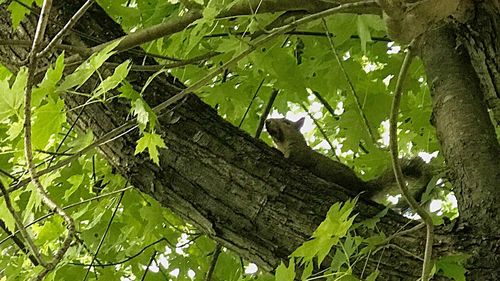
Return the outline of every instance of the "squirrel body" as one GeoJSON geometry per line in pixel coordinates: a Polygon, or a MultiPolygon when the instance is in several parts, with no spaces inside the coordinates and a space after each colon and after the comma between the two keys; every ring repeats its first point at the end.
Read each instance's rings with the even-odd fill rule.
{"type": "MultiPolygon", "coordinates": [[[[266,119],[266,129],[271,136],[278,149],[282,152],[284,156],[296,164],[309,170],[317,176],[329,182],[333,182],[357,193],[361,193],[376,202],[383,203],[387,195],[394,195],[399,194],[399,189],[396,183],[392,169],[389,169],[376,179],[369,181],[364,181],[358,177],[352,169],[345,165],[337,161],[333,160],[309,147],[305,139],[300,130],[304,122],[304,117],[295,122],[284,118],[266,119]]],[[[401,159],[400,163],[402,166],[403,173],[412,183],[408,185],[414,197],[418,200],[425,190],[427,183],[431,180],[432,176],[424,161],[418,157],[411,159],[401,159]]]]}

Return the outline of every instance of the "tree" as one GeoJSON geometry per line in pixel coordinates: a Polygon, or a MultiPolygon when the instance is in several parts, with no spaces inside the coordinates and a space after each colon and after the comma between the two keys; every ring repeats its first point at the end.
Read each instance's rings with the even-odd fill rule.
{"type": "MultiPolygon", "coordinates": [[[[235,2],[211,1],[206,5],[156,2],[100,1],[83,14],[67,37],[38,59],[39,71],[33,75],[32,113],[34,161],[24,156],[22,94],[34,68],[19,68],[29,53],[40,11],[36,9],[26,16],[24,2],[13,1],[1,6],[1,38],[7,38],[0,47],[1,63],[15,75],[4,74],[2,111],[2,181],[11,200],[1,201],[4,235],[13,239],[2,241],[4,277],[32,278],[44,270],[40,263],[59,249],[65,236],[74,243],[50,272],[55,279],[65,280],[70,276],[90,274],[82,264],[95,265],[90,277],[114,280],[122,276],[159,278],[141,266],[154,264],[160,255],[168,255],[169,269],[180,268],[178,279],[188,279],[187,269],[195,270],[197,280],[210,268],[210,259],[205,256],[216,247],[208,237],[269,272],[312,235],[332,204],[355,197],[351,187],[326,182],[291,164],[269,146],[232,126],[244,119],[240,127],[249,132],[255,131],[263,108],[274,92],[278,94],[273,105],[278,112],[287,113],[290,103],[308,108],[311,101],[336,105],[336,110],[310,110],[329,136],[339,141],[340,160],[365,173],[365,178],[376,177],[388,163],[388,154],[377,145],[380,124],[388,118],[391,91],[396,81],[388,76],[397,74],[403,54],[387,54],[385,29],[380,7],[374,2],[351,4],[332,10],[338,3],[307,1],[251,1],[235,2]],[[60,207],[72,204],[83,207],[68,210],[78,229],[74,237],[68,236],[60,216],[49,216],[56,208],[45,209],[36,186],[41,186],[60,207]],[[24,224],[44,215],[51,217],[35,223],[33,230],[11,236],[12,231],[23,229],[7,211],[15,209],[24,224]],[[122,35],[124,30],[148,30],[109,45],[103,44],[122,35]],[[166,244],[171,250],[190,242],[187,259],[178,253],[164,253],[166,244]],[[26,175],[27,161],[39,166],[26,175]],[[152,198],[124,188],[130,184],[152,198]],[[41,254],[37,256],[29,242],[30,236],[41,254]],[[204,102],[184,89],[185,85],[203,98],[204,102]],[[326,16],[340,11],[366,15],[338,14],[326,16]],[[97,146],[106,160],[93,151],[97,146]],[[81,64],[91,53],[90,64],[81,64]],[[190,223],[183,224],[173,213],[190,223]],[[148,53],[135,48],[139,43],[148,53]],[[108,266],[120,260],[118,268],[108,266]],[[110,58],[113,47],[119,52],[110,58]],[[115,24],[108,14],[122,25],[115,24]]],[[[447,173],[458,201],[459,219],[436,230],[434,257],[441,272],[456,279],[458,254],[468,254],[466,267],[469,280],[498,280],[498,224],[499,146],[491,120],[498,124],[498,73],[496,3],[461,3],[447,20],[440,13],[417,4],[398,14],[397,8],[382,2],[391,36],[404,42],[406,34],[422,35],[416,48],[421,60],[411,65],[401,112],[401,153],[438,151],[446,159],[447,173]],[[437,137],[427,121],[431,114],[437,137]],[[395,22],[404,28],[402,33],[393,28],[395,22]]],[[[356,208],[356,221],[364,225],[342,240],[345,253],[348,243],[377,254],[376,258],[364,257],[362,262],[350,264],[358,277],[379,270],[381,280],[412,280],[419,277],[425,233],[417,230],[386,237],[417,225],[392,211],[377,217],[384,207],[360,198],[356,208]],[[376,220],[375,234],[366,225],[376,220]],[[359,245],[358,235],[364,237],[365,249],[359,245]]],[[[84,3],[56,1],[51,9],[46,36],[52,39],[84,3]]],[[[221,251],[214,277],[223,280],[241,272],[237,256],[221,251]]],[[[446,196],[449,191],[441,187],[437,195],[446,196]]],[[[445,6],[456,2],[442,1],[445,6]]]]}

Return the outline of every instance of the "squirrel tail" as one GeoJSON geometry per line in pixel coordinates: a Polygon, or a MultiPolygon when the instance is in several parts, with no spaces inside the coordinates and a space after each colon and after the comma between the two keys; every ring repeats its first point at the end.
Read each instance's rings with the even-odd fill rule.
{"type": "MultiPolygon", "coordinates": [[[[419,157],[415,157],[410,159],[400,159],[399,161],[409,190],[413,197],[420,203],[421,198],[433,176],[432,169],[430,165],[426,163],[419,157]]],[[[375,179],[367,182],[370,191],[371,191],[369,195],[371,199],[377,202],[387,202],[387,196],[395,196],[401,193],[396,181],[394,174],[393,169],[389,167],[382,175],[375,179]]],[[[399,201],[394,207],[397,209],[403,210],[408,208],[407,202],[401,197],[399,201]]]]}

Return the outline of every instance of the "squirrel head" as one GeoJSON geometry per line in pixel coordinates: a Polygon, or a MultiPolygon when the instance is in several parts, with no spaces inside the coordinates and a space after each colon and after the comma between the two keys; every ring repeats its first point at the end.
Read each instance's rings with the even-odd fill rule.
{"type": "Polygon", "coordinates": [[[291,151],[299,147],[307,146],[305,139],[300,130],[304,123],[304,118],[298,119],[300,120],[294,122],[284,118],[278,118],[274,119],[268,119],[265,123],[267,132],[269,133],[277,147],[284,155],[288,159],[291,151]]]}

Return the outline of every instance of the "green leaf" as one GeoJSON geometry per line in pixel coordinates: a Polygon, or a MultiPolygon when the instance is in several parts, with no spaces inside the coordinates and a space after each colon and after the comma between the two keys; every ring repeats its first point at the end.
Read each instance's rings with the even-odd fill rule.
{"type": "Polygon", "coordinates": [[[349,217],[357,201],[356,199],[347,201],[343,205],[340,203],[335,203],[329,210],[325,219],[312,234],[313,239],[305,242],[290,255],[293,257],[297,257],[302,258],[304,262],[308,262],[312,261],[313,257],[317,256],[319,265],[321,263],[334,245],[338,244],[341,238],[345,237],[354,220],[355,216],[349,217]]]}
{"type": "Polygon", "coordinates": [[[8,9],[11,13],[12,26],[13,30],[16,30],[20,23],[24,18],[27,13],[28,15],[30,11],[22,5],[20,3],[27,5],[29,8],[33,2],[34,1],[26,0],[20,0],[19,3],[17,1],[13,1],[9,4],[8,9]]]}
{"type": "MultiPolygon", "coordinates": [[[[355,34],[357,25],[356,26],[356,22],[357,16],[350,14],[336,14],[328,18],[327,23],[328,31],[334,35],[334,42],[337,47],[350,39],[351,35],[355,34]]],[[[330,47],[327,51],[331,52],[330,47]]]]}
{"type": "Polygon", "coordinates": [[[125,79],[128,74],[130,69],[130,65],[131,61],[127,60],[115,68],[113,75],[110,76],[105,79],[97,88],[95,92],[94,97],[98,97],[112,89],[116,87],[125,79]]]}
{"type": "Polygon", "coordinates": [[[379,270],[376,270],[373,272],[368,276],[367,276],[365,280],[368,281],[376,281],[377,278],[380,272],[379,270]]]}
{"type": "Polygon", "coordinates": [[[332,259],[331,266],[332,270],[336,271],[340,271],[342,266],[349,264],[349,259],[342,251],[342,249],[337,249],[332,259]]]}
{"type": "Polygon", "coordinates": [[[94,136],[92,131],[88,131],[87,133],[83,134],[78,134],[76,138],[69,143],[70,148],[71,146],[71,151],[74,152],[78,151],[86,147],[92,143],[94,139],[94,136]]]}
{"type": "Polygon", "coordinates": [[[131,107],[130,111],[133,115],[137,117],[137,121],[139,124],[139,128],[143,131],[146,127],[148,123],[150,130],[154,130],[157,121],[157,117],[149,105],[143,100],[142,96],[138,92],[134,90],[130,84],[127,83],[118,89],[121,92],[120,97],[128,99],[131,103],[131,107]]]}
{"type": "Polygon", "coordinates": [[[340,277],[334,280],[339,281],[359,281],[359,279],[351,274],[345,274],[340,277]]]}
{"type": "Polygon", "coordinates": [[[16,122],[12,123],[11,124],[7,132],[8,138],[7,136],[7,140],[13,140],[19,136],[23,130],[24,126],[24,120],[21,119],[16,122]]]}
{"type": "Polygon", "coordinates": [[[363,242],[367,245],[359,252],[362,254],[367,254],[372,251],[374,250],[381,245],[387,243],[387,238],[385,234],[381,233],[379,234],[375,234],[371,236],[364,239],[363,242]]]}
{"type": "Polygon", "coordinates": [[[465,276],[466,270],[463,265],[470,255],[464,254],[459,254],[455,255],[452,255],[439,258],[436,262],[436,272],[442,273],[446,277],[451,278],[456,281],[464,281],[466,280],[465,276]]]}
{"type": "Polygon", "coordinates": [[[307,263],[302,273],[301,280],[306,280],[311,276],[314,269],[313,263],[311,262],[312,263],[307,263]]]}
{"type": "MultiPolygon", "coordinates": [[[[65,227],[64,227],[62,218],[59,216],[53,216],[50,220],[46,221],[40,229],[39,232],[37,239],[38,241],[46,243],[58,239],[60,235],[64,233],[65,227]]],[[[47,244],[44,246],[48,246],[47,244]]]]}
{"type": "Polygon", "coordinates": [[[51,136],[56,134],[61,131],[62,125],[65,121],[64,106],[63,100],[59,99],[55,101],[49,99],[48,103],[42,106],[38,109],[34,111],[33,118],[34,119],[32,127],[32,144],[35,149],[44,149],[52,144],[49,140],[51,136]]]}
{"type": "Polygon", "coordinates": [[[76,174],[67,179],[67,181],[71,184],[71,188],[65,191],[63,199],[68,200],[71,195],[79,188],[83,181],[84,177],[82,174],[76,174]]]}
{"type": "MultiPolygon", "coordinates": [[[[32,213],[39,211],[42,204],[42,199],[39,192],[31,182],[28,186],[27,191],[29,195],[29,199],[26,205],[23,210],[23,220],[26,221],[34,214],[32,213]]],[[[59,173],[55,172],[56,173],[51,173],[40,177],[41,184],[45,187],[50,186],[53,184],[55,178],[59,177],[59,173]]]]}
{"type": "MultiPolygon", "coordinates": [[[[50,65],[41,83],[37,87],[33,88],[32,99],[32,106],[36,107],[39,106],[43,99],[55,93],[57,83],[61,80],[64,68],[64,51],[60,56],[59,54],[53,69],[50,65]]],[[[54,100],[58,97],[53,97],[54,100]]]]}
{"type": "Polygon", "coordinates": [[[375,216],[369,219],[364,220],[361,224],[368,228],[372,230],[375,229],[376,225],[380,220],[380,219],[386,215],[389,209],[387,206],[385,209],[380,212],[375,216]]]}
{"type": "Polygon", "coordinates": [[[277,281],[293,281],[295,277],[295,264],[293,259],[291,259],[288,268],[282,261],[281,264],[276,268],[275,279],[277,281]]]}
{"type": "Polygon", "coordinates": [[[137,121],[141,126],[142,129],[144,129],[149,121],[149,111],[145,108],[149,106],[141,99],[136,99],[138,100],[133,101],[131,111],[133,115],[137,117],[137,121]]]}
{"type": "Polygon", "coordinates": [[[120,40],[116,40],[109,44],[99,52],[94,54],[87,60],[83,63],[71,74],[67,76],[57,89],[57,91],[65,91],[71,88],[76,86],[80,86],[87,81],[98,68],[110,57],[116,52],[112,50],[120,43],[120,40]]]}
{"type": "Polygon", "coordinates": [[[0,80],[2,80],[9,79],[12,75],[12,74],[6,67],[1,64],[0,65],[0,80]]]}
{"type": "Polygon", "coordinates": [[[24,221],[28,220],[31,215],[33,211],[38,211],[40,207],[42,204],[42,199],[39,193],[31,182],[28,186],[29,198],[28,202],[24,208],[23,221],[24,221]]]}
{"type": "Polygon", "coordinates": [[[23,67],[18,73],[12,87],[9,86],[7,79],[0,81],[0,122],[4,120],[4,119],[13,115],[20,115],[20,111],[22,104],[23,106],[25,89],[27,81],[27,68],[23,67]]]}
{"type": "Polygon", "coordinates": [[[166,148],[166,146],[163,140],[160,135],[153,133],[149,133],[145,132],[143,136],[137,141],[137,146],[135,151],[135,155],[139,154],[147,148],[151,159],[155,164],[159,165],[158,150],[158,148],[166,148]]]}
{"type": "Polygon", "coordinates": [[[13,217],[9,211],[6,206],[5,200],[2,200],[0,203],[0,216],[5,224],[8,230],[9,230],[13,233],[16,229],[15,221],[13,217]]]}
{"type": "Polygon", "coordinates": [[[359,37],[361,42],[361,46],[363,53],[366,53],[366,44],[371,41],[371,34],[365,18],[362,16],[358,16],[357,19],[357,28],[359,37]]]}

